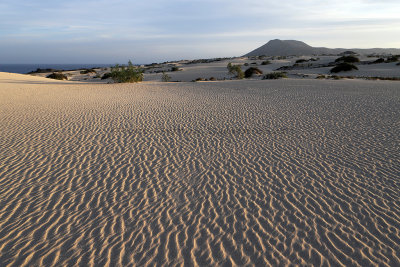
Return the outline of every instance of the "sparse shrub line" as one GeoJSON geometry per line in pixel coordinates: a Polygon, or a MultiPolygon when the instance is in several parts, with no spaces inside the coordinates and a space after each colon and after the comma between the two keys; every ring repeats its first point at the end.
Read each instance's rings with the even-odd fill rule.
{"type": "Polygon", "coordinates": [[[285,72],[272,72],[267,74],[266,73],[263,77],[263,80],[268,79],[274,79],[287,78],[287,76],[285,72]]]}

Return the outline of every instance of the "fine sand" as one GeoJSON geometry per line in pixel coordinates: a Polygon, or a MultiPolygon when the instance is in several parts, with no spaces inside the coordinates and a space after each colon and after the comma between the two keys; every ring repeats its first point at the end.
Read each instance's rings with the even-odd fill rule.
{"type": "Polygon", "coordinates": [[[24,75],[0,73],[0,266],[152,266],[156,265],[215,266],[321,265],[328,266],[400,266],[400,83],[388,81],[287,79],[272,81],[229,81],[186,83],[92,84],[76,82],[64,82],[24,75]]]}

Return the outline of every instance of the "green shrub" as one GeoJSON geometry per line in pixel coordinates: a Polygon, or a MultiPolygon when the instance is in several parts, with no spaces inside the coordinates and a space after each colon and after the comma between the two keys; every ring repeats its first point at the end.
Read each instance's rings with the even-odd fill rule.
{"type": "Polygon", "coordinates": [[[343,71],[350,71],[354,69],[354,70],[358,70],[358,68],[354,65],[349,63],[343,62],[345,63],[341,63],[336,66],[329,71],[332,73],[337,73],[343,71]]]}
{"type": "Polygon", "coordinates": [[[260,64],[263,65],[268,65],[272,63],[268,60],[264,61],[260,64]]]}
{"type": "Polygon", "coordinates": [[[111,68],[111,78],[115,81],[113,82],[122,83],[128,83],[139,82],[143,80],[143,70],[140,68],[134,66],[130,60],[127,67],[123,66],[119,66],[118,64],[111,68]]]}
{"type": "Polygon", "coordinates": [[[387,58],[387,62],[395,62],[399,60],[400,55],[394,55],[392,56],[391,56],[387,58]]]}
{"type": "Polygon", "coordinates": [[[61,73],[57,73],[55,72],[45,77],[48,78],[60,80],[68,80],[67,76],[61,73]]]}
{"type": "Polygon", "coordinates": [[[318,79],[324,79],[327,77],[324,75],[320,74],[315,78],[318,79]]]}
{"type": "Polygon", "coordinates": [[[263,74],[263,72],[259,69],[255,67],[251,67],[247,69],[244,73],[245,78],[249,78],[253,76],[254,74],[259,75],[259,74],[263,74]]]}
{"type": "Polygon", "coordinates": [[[340,62],[351,63],[355,63],[360,61],[357,57],[353,56],[342,56],[335,60],[335,62],[340,62]]]}
{"type": "Polygon", "coordinates": [[[308,62],[308,60],[302,59],[298,59],[298,61],[297,59],[295,63],[297,64],[301,63],[308,62]]]}
{"type": "Polygon", "coordinates": [[[95,73],[97,72],[93,69],[86,69],[81,71],[80,70],[80,74],[84,74],[95,73]]]}
{"type": "Polygon", "coordinates": [[[378,59],[372,62],[372,64],[384,63],[385,62],[384,58],[378,58],[378,59]]]}
{"type": "Polygon", "coordinates": [[[286,73],[282,72],[272,72],[270,73],[269,73],[263,76],[263,79],[274,79],[287,78],[287,77],[286,73]]]}
{"type": "Polygon", "coordinates": [[[162,74],[161,80],[164,82],[169,82],[171,79],[171,77],[167,74],[164,72],[162,74]]]}
{"type": "Polygon", "coordinates": [[[101,78],[102,80],[112,78],[111,73],[105,73],[101,78]]]}
{"type": "Polygon", "coordinates": [[[177,67],[178,66],[173,66],[171,69],[172,72],[178,71],[182,70],[177,67]]]}
{"type": "Polygon", "coordinates": [[[227,67],[230,74],[232,74],[236,76],[236,78],[241,79],[245,78],[244,77],[244,74],[242,70],[241,69],[241,65],[233,65],[232,63],[228,63],[227,67]]]}

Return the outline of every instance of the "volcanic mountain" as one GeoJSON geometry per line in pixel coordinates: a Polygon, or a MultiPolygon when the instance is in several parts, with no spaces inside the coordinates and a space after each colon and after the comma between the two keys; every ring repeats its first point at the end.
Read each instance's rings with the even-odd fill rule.
{"type": "MultiPolygon", "coordinates": [[[[313,47],[301,41],[293,40],[282,40],[276,39],[270,41],[264,45],[248,53],[243,56],[278,56],[301,55],[310,55],[333,54],[338,54],[349,50],[350,49],[338,48],[333,49],[322,47],[313,47]]],[[[350,50],[360,54],[396,54],[400,53],[400,49],[390,48],[373,48],[369,49],[352,49],[350,50]]]]}

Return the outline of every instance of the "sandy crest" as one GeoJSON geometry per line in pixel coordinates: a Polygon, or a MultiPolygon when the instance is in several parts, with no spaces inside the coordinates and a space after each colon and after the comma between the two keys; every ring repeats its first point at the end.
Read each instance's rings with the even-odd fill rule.
{"type": "Polygon", "coordinates": [[[0,266],[71,265],[93,266],[162,265],[252,265],[256,266],[298,264],[358,266],[400,266],[400,182],[400,93],[397,82],[304,80],[252,81],[233,81],[202,83],[80,84],[54,81],[37,77],[0,73],[0,266]]]}

